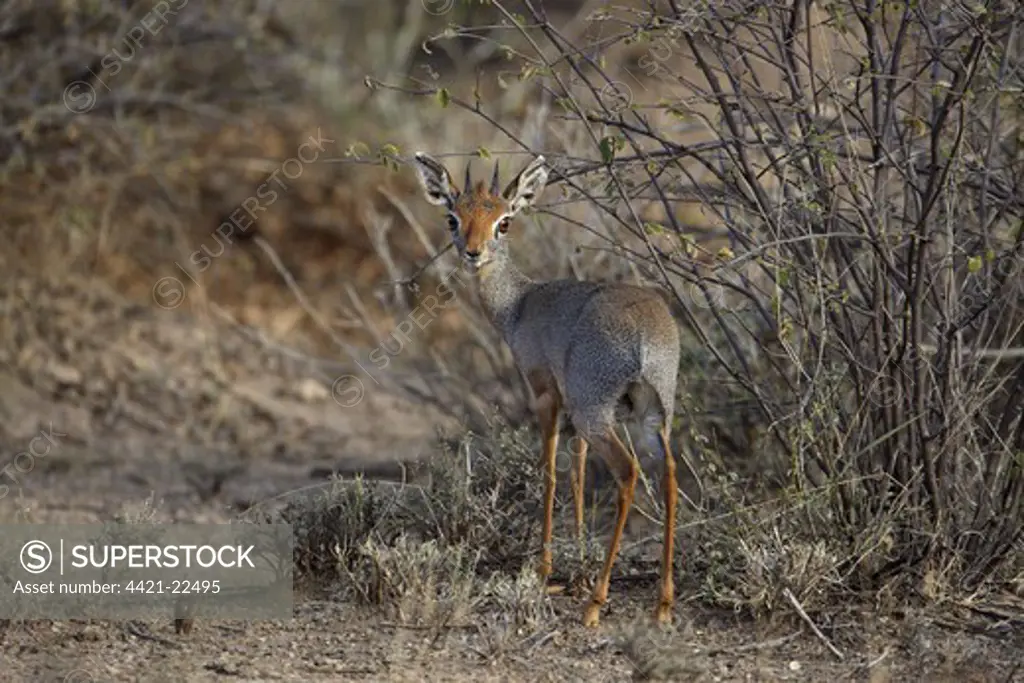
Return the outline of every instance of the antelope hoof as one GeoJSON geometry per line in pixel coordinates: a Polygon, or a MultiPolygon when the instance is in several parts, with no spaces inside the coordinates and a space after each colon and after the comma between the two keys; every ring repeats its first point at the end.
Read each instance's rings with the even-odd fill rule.
{"type": "Polygon", "coordinates": [[[592,602],[587,605],[584,613],[583,622],[584,627],[595,628],[599,625],[600,617],[600,612],[602,605],[597,603],[592,602]]]}

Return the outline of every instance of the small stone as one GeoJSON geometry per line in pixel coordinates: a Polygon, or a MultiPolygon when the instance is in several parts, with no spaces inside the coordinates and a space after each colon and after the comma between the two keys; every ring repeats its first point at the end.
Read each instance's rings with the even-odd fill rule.
{"type": "Polygon", "coordinates": [[[794,672],[798,671],[801,669],[801,665],[798,661],[794,660],[790,662],[789,663],[789,669],[794,672]]]}
{"type": "Polygon", "coordinates": [[[293,389],[296,396],[308,403],[312,403],[326,400],[330,397],[330,393],[329,389],[315,379],[307,378],[296,383],[293,389]]]}
{"type": "Polygon", "coordinates": [[[79,385],[82,381],[82,373],[74,367],[58,363],[53,363],[48,368],[49,372],[59,383],[67,385],[79,385]]]}

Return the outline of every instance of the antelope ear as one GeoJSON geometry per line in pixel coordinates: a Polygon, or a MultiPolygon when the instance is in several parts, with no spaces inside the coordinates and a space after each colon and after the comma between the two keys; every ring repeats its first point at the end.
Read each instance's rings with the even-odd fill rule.
{"type": "Polygon", "coordinates": [[[438,206],[443,206],[450,210],[454,207],[456,197],[458,192],[454,184],[450,173],[440,162],[422,151],[414,154],[415,168],[427,201],[438,206]]]}
{"type": "Polygon", "coordinates": [[[524,168],[508,186],[503,193],[503,197],[509,201],[512,213],[517,213],[523,209],[532,205],[542,192],[548,179],[548,169],[543,156],[539,156],[524,168]]]}

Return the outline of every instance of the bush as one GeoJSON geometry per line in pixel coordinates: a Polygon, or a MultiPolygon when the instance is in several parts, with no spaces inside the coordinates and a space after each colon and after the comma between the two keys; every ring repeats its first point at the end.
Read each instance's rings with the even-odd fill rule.
{"type": "MultiPolygon", "coordinates": [[[[940,577],[953,591],[972,591],[1006,579],[1018,570],[1024,519],[1024,373],[1013,369],[1022,345],[1022,258],[1021,141],[1020,74],[1019,16],[1006,2],[956,10],[904,2],[867,11],[857,2],[832,2],[822,8],[748,1],[600,11],[590,17],[592,32],[573,45],[551,28],[540,11],[527,15],[542,54],[518,54],[521,80],[546,86],[561,116],[552,137],[575,144],[562,152],[546,149],[564,198],[546,213],[574,222],[566,207],[584,203],[608,236],[607,246],[630,263],[634,274],[670,289],[694,345],[686,356],[690,383],[682,417],[707,442],[699,461],[721,472],[724,434],[745,432],[749,457],[757,457],[781,499],[746,521],[732,514],[723,570],[739,570],[728,593],[740,604],[772,606],[783,582],[806,595],[885,586],[894,578],[940,577]],[[725,238],[717,250],[707,250],[692,235],[693,204],[725,238]],[[723,430],[708,416],[732,412],[723,430]],[[762,428],[751,430],[750,407],[762,428]]],[[[705,491],[704,505],[746,509],[754,491],[735,482],[705,491]]],[[[444,93],[443,104],[482,114],[487,108],[444,93]]]]}
{"type": "Polygon", "coordinates": [[[424,596],[445,602],[444,613],[450,616],[479,592],[513,608],[517,621],[531,621],[523,609],[529,584],[520,572],[535,572],[541,515],[542,481],[536,469],[536,434],[499,424],[486,436],[465,435],[456,445],[441,443],[423,466],[422,484],[371,481],[360,478],[332,481],[326,488],[291,500],[280,513],[281,520],[294,525],[297,578],[315,587],[337,589],[368,602],[390,605],[407,619],[426,618],[411,607],[412,602],[441,609],[424,596]],[[481,585],[474,587],[468,577],[475,577],[481,585]]]}

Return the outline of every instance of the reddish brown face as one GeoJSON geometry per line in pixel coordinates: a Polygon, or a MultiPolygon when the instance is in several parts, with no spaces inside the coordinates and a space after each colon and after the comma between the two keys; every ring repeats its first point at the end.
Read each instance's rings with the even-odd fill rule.
{"type": "Polygon", "coordinates": [[[503,197],[492,194],[481,182],[471,189],[458,195],[448,216],[448,220],[456,246],[469,263],[475,265],[483,265],[491,259],[493,250],[497,248],[497,242],[508,230],[512,216],[511,205],[503,197]]]}
{"type": "Polygon", "coordinates": [[[502,247],[501,239],[508,231],[511,220],[517,213],[533,204],[545,186],[548,175],[544,157],[538,156],[520,172],[503,191],[499,191],[497,163],[489,187],[481,182],[472,186],[467,165],[465,188],[461,191],[456,187],[448,170],[439,162],[425,153],[415,153],[415,167],[427,201],[435,205],[445,207],[453,242],[468,264],[477,268],[489,262],[502,247]]]}

